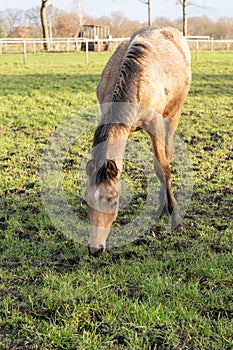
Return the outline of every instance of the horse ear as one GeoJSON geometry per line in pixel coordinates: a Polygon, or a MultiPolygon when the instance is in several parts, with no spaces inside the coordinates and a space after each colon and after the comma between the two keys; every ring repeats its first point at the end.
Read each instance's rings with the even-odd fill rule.
{"type": "Polygon", "coordinates": [[[89,177],[91,177],[94,173],[96,169],[95,162],[93,159],[91,160],[89,160],[86,166],[86,172],[89,177]]]}
{"type": "Polygon", "coordinates": [[[106,169],[107,169],[107,173],[110,179],[114,179],[116,178],[118,173],[118,169],[116,164],[114,160],[107,160],[107,164],[106,169]]]}

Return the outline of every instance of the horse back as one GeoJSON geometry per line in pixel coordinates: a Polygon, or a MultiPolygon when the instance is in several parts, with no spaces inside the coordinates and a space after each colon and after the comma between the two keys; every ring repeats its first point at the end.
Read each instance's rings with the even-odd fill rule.
{"type": "Polygon", "coordinates": [[[102,74],[100,82],[97,89],[97,95],[100,103],[113,102],[113,96],[117,93],[122,99],[122,101],[132,102],[144,107],[155,110],[159,113],[168,115],[181,107],[189,89],[191,81],[190,54],[187,42],[180,32],[174,28],[166,27],[146,27],[140,29],[131,36],[130,40],[121,43],[108,62],[102,74]],[[118,91],[123,87],[125,91],[118,91]]]}

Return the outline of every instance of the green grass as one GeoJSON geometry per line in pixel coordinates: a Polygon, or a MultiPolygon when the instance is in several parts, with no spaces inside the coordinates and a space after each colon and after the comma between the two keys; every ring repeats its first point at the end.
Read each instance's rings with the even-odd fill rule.
{"type": "MultiPolygon", "coordinates": [[[[85,65],[85,56],[81,54],[48,54],[28,55],[25,67],[21,55],[0,55],[1,78],[0,91],[0,128],[1,132],[0,155],[1,162],[0,193],[0,349],[52,349],[142,349],[179,350],[183,349],[230,350],[233,346],[232,332],[233,326],[232,274],[233,266],[232,210],[233,196],[232,162],[233,72],[233,52],[202,52],[197,63],[193,58],[193,80],[191,90],[184,107],[179,133],[191,153],[193,164],[194,186],[192,200],[185,217],[186,233],[168,232],[166,219],[159,221],[136,242],[109,251],[97,259],[88,256],[85,246],[69,239],[53,225],[42,204],[38,171],[47,140],[59,125],[74,115],[97,103],[95,91],[102,70],[109,54],[92,54],[89,59],[89,65],[85,65]]],[[[85,159],[90,148],[91,130],[72,146],[64,163],[63,186],[69,203],[82,219],[86,221],[86,210],[81,203],[81,190],[78,184],[78,161],[85,159]]],[[[119,213],[118,224],[133,220],[144,202],[142,182],[144,181],[139,169],[128,162],[124,177],[137,191],[133,203],[119,213]]],[[[136,140],[142,138],[142,143],[146,145],[147,139],[144,135],[136,134],[136,140]]]]}

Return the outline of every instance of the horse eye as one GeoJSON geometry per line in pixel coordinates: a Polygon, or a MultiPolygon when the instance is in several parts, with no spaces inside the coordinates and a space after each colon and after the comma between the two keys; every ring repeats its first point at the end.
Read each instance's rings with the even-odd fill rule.
{"type": "Polygon", "coordinates": [[[110,196],[108,197],[107,198],[107,202],[112,202],[115,198],[116,200],[116,196],[110,196]]]}
{"type": "Polygon", "coordinates": [[[116,201],[111,204],[111,208],[113,208],[117,206],[118,202],[116,201]]]}

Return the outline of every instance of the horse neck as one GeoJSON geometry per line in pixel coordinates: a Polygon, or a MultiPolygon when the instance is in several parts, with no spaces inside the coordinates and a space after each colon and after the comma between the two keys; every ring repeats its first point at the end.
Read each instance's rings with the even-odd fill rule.
{"type": "Polygon", "coordinates": [[[106,160],[114,160],[116,163],[119,171],[121,172],[125,148],[128,137],[134,118],[134,109],[132,105],[127,103],[112,103],[108,109],[108,111],[102,115],[100,123],[95,132],[93,144],[93,149],[92,154],[96,164],[97,168],[102,166],[106,160]]]}
{"type": "Polygon", "coordinates": [[[116,163],[118,169],[121,173],[125,148],[129,133],[129,127],[123,124],[105,124],[99,126],[96,131],[96,135],[98,133],[103,134],[98,138],[98,142],[95,143],[92,152],[93,159],[95,159],[96,167],[99,168],[108,160],[114,160],[116,163]]]}

